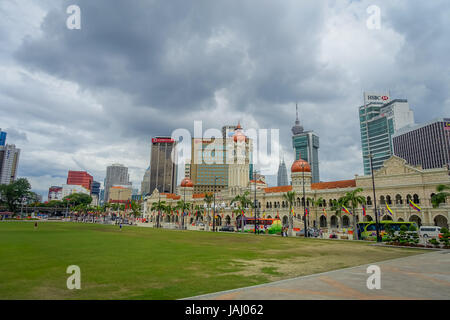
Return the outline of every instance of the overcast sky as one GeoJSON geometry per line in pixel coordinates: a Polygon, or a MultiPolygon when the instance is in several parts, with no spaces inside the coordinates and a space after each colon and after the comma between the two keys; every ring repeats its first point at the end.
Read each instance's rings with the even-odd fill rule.
{"type": "Polygon", "coordinates": [[[246,128],[279,128],[280,142],[289,169],[293,159],[290,130],[295,120],[295,102],[299,104],[301,124],[308,130],[314,130],[320,137],[320,177],[323,181],[350,179],[363,172],[357,107],[363,103],[363,91],[390,91],[392,98],[407,98],[418,123],[440,117],[450,116],[450,71],[449,64],[450,42],[450,2],[446,0],[421,1],[403,0],[377,1],[300,1],[166,0],[162,1],[94,0],[0,1],[0,127],[8,132],[7,141],[22,149],[18,175],[29,178],[34,190],[46,196],[49,186],[65,184],[68,170],[86,170],[103,183],[107,165],[121,163],[129,167],[132,184],[138,188],[150,158],[150,138],[156,135],[170,135],[174,129],[183,128],[193,131],[193,120],[202,120],[204,129],[240,122],[246,128]],[[81,30],[68,30],[66,8],[74,3],[81,8],[81,30]],[[380,29],[369,29],[366,22],[370,15],[366,9],[374,4],[381,9],[380,29]]]}

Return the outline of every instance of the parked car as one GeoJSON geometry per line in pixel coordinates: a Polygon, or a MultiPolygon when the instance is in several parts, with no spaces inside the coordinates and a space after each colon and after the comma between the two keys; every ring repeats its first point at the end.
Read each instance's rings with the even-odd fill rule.
{"type": "Polygon", "coordinates": [[[421,226],[419,230],[419,235],[420,237],[429,238],[436,238],[438,237],[440,233],[441,227],[435,226],[421,226]]]}
{"type": "MultiPolygon", "coordinates": [[[[308,228],[308,236],[311,237],[318,237],[319,235],[319,230],[314,228],[308,228]]],[[[302,229],[295,234],[298,236],[304,236],[305,234],[305,229],[302,229]]]]}
{"type": "Polygon", "coordinates": [[[222,226],[224,227],[220,228],[220,231],[230,232],[234,232],[235,230],[233,226],[222,226]]]}

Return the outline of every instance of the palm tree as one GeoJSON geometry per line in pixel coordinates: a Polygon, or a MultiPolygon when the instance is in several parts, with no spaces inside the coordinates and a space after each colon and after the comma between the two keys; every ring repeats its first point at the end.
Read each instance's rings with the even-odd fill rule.
{"type": "Polygon", "coordinates": [[[352,207],[353,219],[353,235],[354,239],[358,240],[357,223],[356,218],[357,216],[355,211],[358,206],[366,203],[365,197],[358,194],[364,190],[361,188],[357,188],[354,190],[346,193],[344,197],[344,205],[350,203],[351,209],[352,207]]]}
{"type": "Polygon", "coordinates": [[[340,197],[339,199],[335,200],[332,201],[332,205],[331,210],[334,210],[336,214],[339,218],[339,222],[342,229],[343,220],[342,222],[342,207],[345,205],[345,201],[344,197],[340,197]]]}
{"type": "MultiPolygon", "coordinates": [[[[207,204],[207,208],[211,209],[211,204],[213,201],[213,194],[211,193],[206,193],[204,199],[205,203],[207,204]]],[[[209,230],[210,219],[211,219],[209,215],[209,210],[207,213],[207,226],[206,230],[209,230]]]]}
{"type": "Polygon", "coordinates": [[[198,205],[196,205],[195,208],[196,223],[197,223],[199,219],[199,215],[200,215],[204,212],[204,208],[202,206],[198,205]]]}
{"type": "Polygon", "coordinates": [[[171,204],[167,204],[165,207],[164,211],[167,216],[169,220],[170,223],[171,217],[173,214],[174,209],[175,209],[171,204]]]}
{"type": "MultiPolygon", "coordinates": [[[[283,198],[286,200],[289,205],[289,232],[291,236],[293,232],[293,218],[292,213],[291,215],[293,205],[295,201],[295,195],[296,195],[295,191],[288,191],[287,193],[283,194],[283,198]]],[[[306,220],[305,222],[305,231],[306,229],[306,220]]]]}
{"type": "Polygon", "coordinates": [[[450,186],[442,184],[439,184],[436,189],[438,193],[433,195],[431,199],[432,204],[433,208],[439,207],[440,204],[446,202],[446,198],[450,196],[450,193],[448,192],[443,191],[445,190],[449,190],[450,188],[450,186]]]}
{"type": "Polygon", "coordinates": [[[152,207],[151,205],[151,210],[154,211],[158,211],[157,223],[157,227],[160,227],[160,215],[161,211],[165,211],[166,204],[165,201],[162,201],[158,200],[158,202],[153,202],[152,207]]]}
{"type": "Polygon", "coordinates": [[[238,208],[241,215],[241,232],[244,232],[244,217],[242,213],[246,207],[253,207],[253,202],[250,200],[249,195],[249,191],[245,191],[244,194],[240,195],[236,195],[230,203],[231,206],[234,203],[238,203],[238,208]]]}
{"type": "Polygon", "coordinates": [[[188,202],[183,201],[185,200],[181,200],[177,202],[176,208],[182,212],[182,227],[184,227],[184,216],[185,212],[189,211],[191,204],[188,202]]]}

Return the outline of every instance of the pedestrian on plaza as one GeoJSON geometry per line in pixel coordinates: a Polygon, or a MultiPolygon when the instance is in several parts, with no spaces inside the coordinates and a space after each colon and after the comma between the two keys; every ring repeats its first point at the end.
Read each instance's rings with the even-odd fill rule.
{"type": "Polygon", "coordinates": [[[35,221],[34,227],[35,231],[37,229],[38,225],[37,221],[36,223],[35,221]]]}
{"type": "Polygon", "coordinates": [[[121,221],[119,226],[120,228],[120,232],[122,229],[122,222],[121,221]]]}

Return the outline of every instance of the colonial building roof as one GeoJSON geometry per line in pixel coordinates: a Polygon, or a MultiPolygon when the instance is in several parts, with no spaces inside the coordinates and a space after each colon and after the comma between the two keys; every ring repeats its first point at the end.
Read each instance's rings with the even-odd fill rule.
{"type": "Polygon", "coordinates": [[[292,186],[290,185],[286,186],[281,186],[265,188],[264,191],[267,193],[274,193],[285,192],[292,191],[292,186]]]}
{"type": "Polygon", "coordinates": [[[168,198],[170,199],[177,200],[181,198],[181,197],[182,196],[171,193],[160,193],[161,195],[165,195],[167,199],[168,198]]]}
{"type": "Polygon", "coordinates": [[[326,182],[312,183],[311,185],[311,189],[316,190],[328,189],[341,188],[345,188],[356,187],[356,182],[355,178],[350,180],[346,180],[334,181],[326,182]]]}

